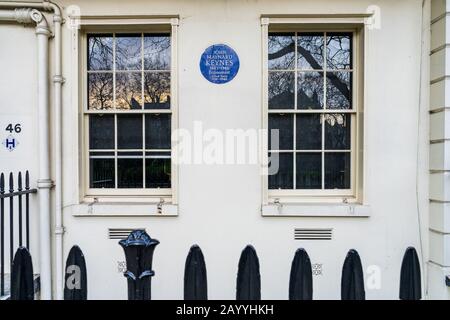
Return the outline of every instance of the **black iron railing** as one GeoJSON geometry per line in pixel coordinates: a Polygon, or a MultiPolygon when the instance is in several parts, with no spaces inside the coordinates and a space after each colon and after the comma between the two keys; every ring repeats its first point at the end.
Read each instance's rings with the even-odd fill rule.
{"type": "Polygon", "coordinates": [[[5,178],[3,173],[0,174],[0,296],[5,295],[5,213],[5,201],[9,209],[9,221],[9,249],[10,265],[14,257],[14,252],[17,247],[24,246],[24,240],[25,242],[25,246],[29,251],[30,237],[30,217],[29,194],[37,192],[37,189],[31,189],[30,186],[29,172],[26,170],[25,177],[25,185],[23,189],[23,180],[21,171],[18,173],[17,180],[17,188],[15,189],[14,177],[13,173],[9,173],[9,188],[6,190],[5,183],[5,178]],[[23,196],[25,199],[25,212],[23,212],[23,196]],[[16,227],[14,223],[16,216],[19,221],[16,227]],[[17,245],[16,247],[14,239],[18,239],[17,245]],[[17,213],[15,214],[15,208],[17,208],[17,213]],[[25,224],[24,219],[23,214],[25,214],[25,224]],[[14,232],[18,230],[18,235],[14,232]],[[14,205],[16,201],[17,206],[14,205]]]}

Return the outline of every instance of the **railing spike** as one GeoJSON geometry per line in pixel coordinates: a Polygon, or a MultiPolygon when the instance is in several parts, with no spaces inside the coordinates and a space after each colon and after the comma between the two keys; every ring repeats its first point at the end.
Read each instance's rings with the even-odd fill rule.
{"type": "Polygon", "coordinates": [[[20,171],[18,174],[18,191],[22,191],[22,174],[20,171]]]}
{"type": "Polygon", "coordinates": [[[13,174],[14,173],[10,172],[9,179],[9,191],[12,192],[14,191],[13,178],[13,174]]]}
{"type": "Polygon", "coordinates": [[[4,175],[2,172],[0,175],[0,193],[2,193],[3,194],[5,190],[4,185],[5,187],[4,179],[4,175]]]}
{"type": "Polygon", "coordinates": [[[25,189],[28,190],[30,189],[29,182],[29,172],[27,169],[25,176],[25,189]]]}

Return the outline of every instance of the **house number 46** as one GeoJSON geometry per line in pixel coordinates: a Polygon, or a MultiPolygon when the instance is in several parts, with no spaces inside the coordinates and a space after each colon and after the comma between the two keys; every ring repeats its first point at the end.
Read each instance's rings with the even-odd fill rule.
{"type": "Polygon", "coordinates": [[[14,125],[10,123],[10,125],[9,123],[5,130],[10,132],[10,133],[14,132],[16,133],[20,133],[21,131],[21,124],[19,123],[14,125]]]}

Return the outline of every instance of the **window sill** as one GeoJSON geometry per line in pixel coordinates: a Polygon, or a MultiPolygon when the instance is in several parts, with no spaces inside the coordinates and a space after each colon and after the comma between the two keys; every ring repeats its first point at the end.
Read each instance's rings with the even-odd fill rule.
{"type": "Polygon", "coordinates": [[[371,209],[369,205],[355,204],[344,204],[322,203],[318,204],[296,203],[282,203],[280,204],[273,204],[263,205],[261,212],[263,217],[295,217],[299,216],[310,217],[370,217],[371,213],[371,209]]]}
{"type": "Polygon", "coordinates": [[[178,206],[170,203],[164,203],[160,205],[156,202],[147,203],[145,202],[90,202],[92,203],[83,202],[69,207],[72,215],[78,217],[85,217],[92,216],[90,217],[107,216],[109,217],[114,216],[144,216],[167,217],[174,217],[178,216],[178,206]]]}

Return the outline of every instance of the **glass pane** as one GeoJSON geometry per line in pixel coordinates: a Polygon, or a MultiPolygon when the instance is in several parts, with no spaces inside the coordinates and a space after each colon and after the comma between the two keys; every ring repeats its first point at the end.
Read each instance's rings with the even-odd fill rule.
{"type": "Polygon", "coordinates": [[[142,149],[143,142],[142,141],[142,115],[117,115],[117,149],[142,149]]]}
{"type": "Polygon", "coordinates": [[[321,153],[296,153],[296,189],[321,189],[322,179],[322,158],[321,153]]]}
{"type": "Polygon", "coordinates": [[[269,189],[293,189],[293,153],[269,153],[269,156],[271,168],[279,167],[273,174],[268,176],[269,182],[269,189]]]}
{"type": "Polygon", "coordinates": [[[351,90],[352,80],[352,72],[327,72],[327,109],[352,109],[352,94],[351,90]]]}
{"type": "Polygon", "coordinates": [[[102,110],[109,109],[113,108],[113,73],[89,73],[88,76],[88,108],[95,110],[102,110]]]}
{"type": "Polygon", "coordinates": [[[96,35],[88,35],[88,70],[112,70],[113,54],[113,40],[112,35],[104,35],[100,36],[96,35]]]}
{"type": "Polygon", "coordinates": [[[270,33],[268,41],[268,69],[294,69],[295,65],[295,54],[294,50],[295,46],[294,34],[284,33],[270,33]]]}
{"type": "Polygon", "coordinates": [[[294,89],[294,72],[270,72],[269,75],[268,92],[269,98],[268,105],[269,109],[293,109],[295,104],[294,89]]]}
{"type": "Polygon", "coordinates": [[[171,114],[147,114],[145,117],[145,133],[146,149],[171,149],[171,114]]]}
{"type": "Polygon", "coordinates": [[[89,184],[90,188],[115,188],[115,170],[114,168],[115,162],[113,158],[105,158],[101,156],[90,156],[90,168],[89,173],[90,179],[89,184]]]}
{"type": "Polygon", "coordinates": [[[269,150],[293,150],[293,114],[269,114],[269,130],[268,134],[269,138],[269,150]],[[277,149],[276,142],[271,140],[272,133],[271,135],[273,129],[278,129],[279,135],[279,140],[278,147],[277,149]]]}
{"type": "Polygon", "coordinates": [[[322,109],[324,102],[324,82],[323,73],[313,72],[302,72],[298,73],[297,104],[297,109],[322,109]]]}
{"type": "Polygon", "coordinates": [[[346,152],[334,153],[325,153],[325,189],[350,189],[350,153],[346,152]]]}
{"type": "Polygon", "coordinates": [[[158,34],[146,34],[144,37],[144,68],[147,70],[170,70],[171,46],[170,35],[158,34]]]}
{"type": "Polygon", "coordinates": [[[322,124],[320,120],[320,114],[298,114],[296,117],[296,140],[297,150],[322,150],[322,124]]]}
{"type": "Polygon", "coordinates": [[[171,166],[170,153],[146,153],[146,158],[145,162],[146,168],[146,188],[171,188],[171,166]]]}
{"type": "Polygon", "coordinates": [[[118,188],[143,188],[143,165],[142,152],[140,155],[141,158],[118,158],[117,163],[118,161],[118,188]]]}
{"type": "Polygon", "coordinates": [[[142,38],[140,34],[134,35],[116,34],[116,70],[142,70],[142,38]]]}
{"type": "Polygon", "coordinates": [[[133,72],[131,73],[127,72],[125,73],[116,73],[116,105],[117,109],[142,109],[142,96],[141,77],[141,73],[133,72]]]}
{"type": "Polygon", "coordinates": [[[327,69],[352,69],[352,33],[327,33],[327,69]]]}
{"type": "Polygon", "coordinates": [[[114,116],[101,114],[100,115],[91,114],[89,117],[89,149],[114,149],[114,116]]]}
{"type": "Polygon", "coordinates": [[[170,109],[170,73],[166,72],[145,72],[144,75],[144,109],[170,109]]]}
{"type": "Polygon", "coordinates": [[[303,34],[299,34],[297,38],[298,64],[297,68],[301,70],[322,69],[323,67],[324,53],[323,55],[324,45],[324,35],[321,33],[305,33],[303,34]]]}
{"type": "Polygon", "coordinates": [[[332,150],[350,150],[351,146],[351,116],[344,114],[324,114],[325,124],[325,149],[332,150]]]}

